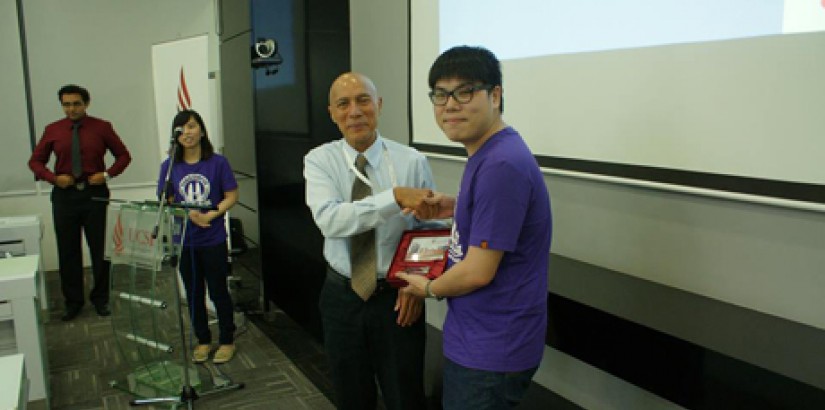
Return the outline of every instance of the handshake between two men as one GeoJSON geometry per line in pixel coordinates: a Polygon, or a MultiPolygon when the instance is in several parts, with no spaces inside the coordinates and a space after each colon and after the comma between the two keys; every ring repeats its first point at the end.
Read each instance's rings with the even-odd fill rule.
{"type": "Polygon", "coordinates": [[[404,187],[395,187],[393,191],[396,201],[402,209],[402,212],[406,214],[412,214],[417,218],[421,220],[430,219],[442,219],[452,217],[455,205],[455,198],[441,193],[435,192],[429,189],[404,187]]]}

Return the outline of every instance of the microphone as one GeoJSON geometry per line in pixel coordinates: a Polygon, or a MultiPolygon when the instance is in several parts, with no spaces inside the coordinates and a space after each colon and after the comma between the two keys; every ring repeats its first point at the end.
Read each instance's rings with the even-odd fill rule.
{"type": "Polygon", "coordinates": [[[173,129],[172,138],[172,142],[176,141],[178,137],[182,134],[184,130],[182,126],[178,126],[173,129]]]}

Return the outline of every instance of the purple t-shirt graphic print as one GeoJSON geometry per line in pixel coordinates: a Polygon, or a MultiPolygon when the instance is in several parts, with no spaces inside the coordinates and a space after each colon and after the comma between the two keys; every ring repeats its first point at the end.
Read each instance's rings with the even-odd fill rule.
{"type": "MultiPolygon", "coordinates": [[[[174,191],[174,203],[184,205],[215,206],[223,200],[225,192],[237,189],[238,185],[227,159],[220,154],[213,154],[210,158],[193,164],[182,162],[175,162],[170,177],[171,184],[170,189],[174,191]]],[[[187,226],[184,241],[184,246],[211,246],[216,245],[226,240],[225,215],[212,220],[208,228],[203,228],[190,222],[187,226]]],[[[158,192],[161,193],[168,166],[168,158],[161,166],[161,171],[158,186],[158,192]]],[[[171,196],[171,191],[166,194],[171,196]]]]}

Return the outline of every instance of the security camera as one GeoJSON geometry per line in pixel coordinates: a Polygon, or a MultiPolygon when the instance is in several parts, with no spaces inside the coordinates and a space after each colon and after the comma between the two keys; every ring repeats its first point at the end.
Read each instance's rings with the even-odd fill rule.
{"type": "Polygon", "coordinates": [[[259,38],[256,42],[253,48],[256,55],[259,58],[267,59],[270,58],[278,52],[278,47],[277,42],[273,39],[267,39],[259,38]]]}
{"type": "Polygon", "coordinates": [[[253,69],[265,68],[264,75],[272,75],[277,73],[280,65],[284,61],[278,52],[278,43],[273,39],[258,38],[255,43],[251,48],[251,64],[253,69]]]}

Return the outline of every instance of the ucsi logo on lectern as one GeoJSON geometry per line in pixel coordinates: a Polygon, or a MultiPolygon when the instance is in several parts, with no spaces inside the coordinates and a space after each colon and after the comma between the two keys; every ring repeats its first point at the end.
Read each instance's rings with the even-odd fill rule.
{"type": "Polygon", "coordinates": [[[150,231],[143,229],[128,228],[124,230],[120,215],[118,215],[114,228],[113,237],[115,253],[122,254],[128,243],[130,248],[147,247],[152,247],[155,240],[150,231]]]}

